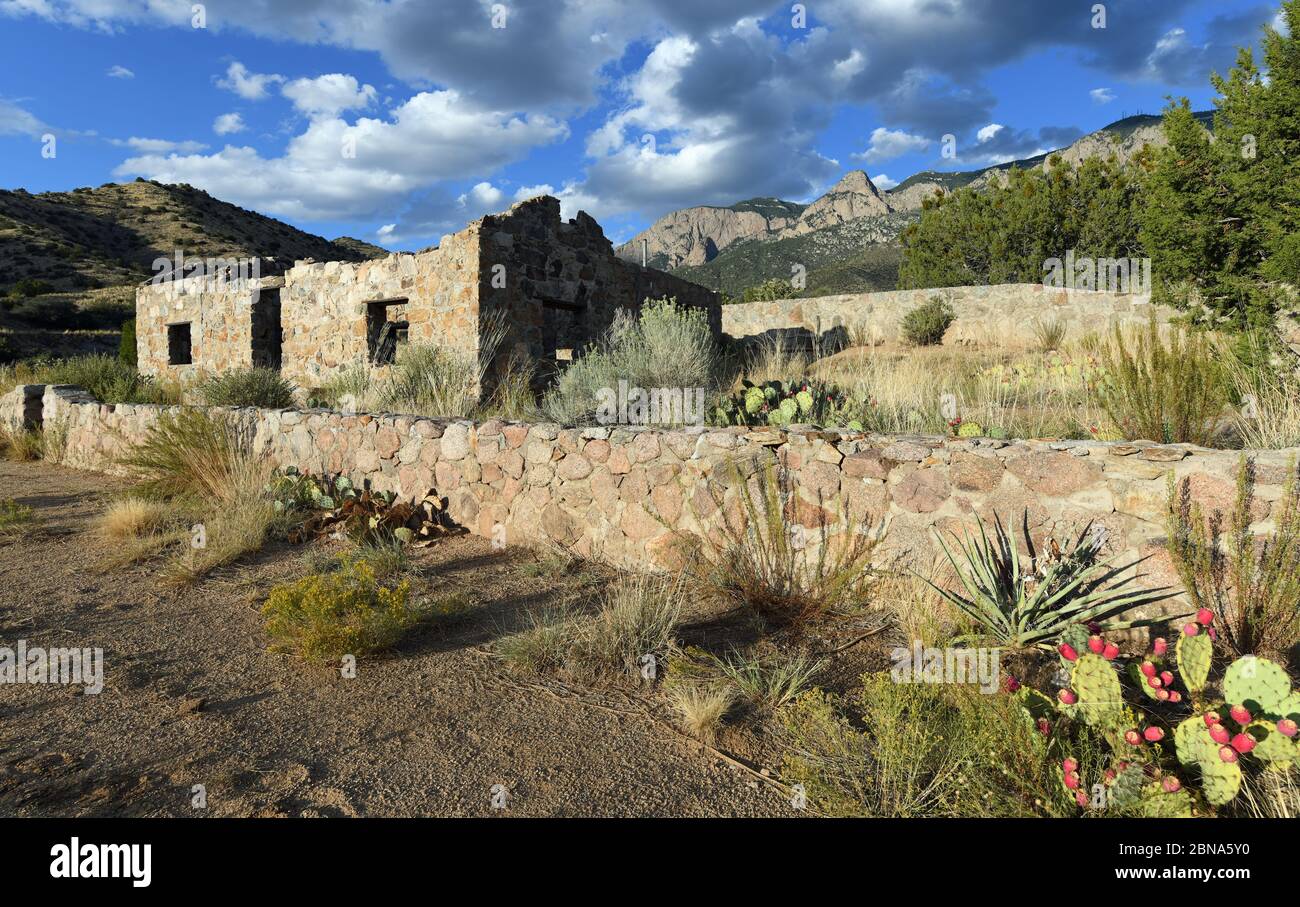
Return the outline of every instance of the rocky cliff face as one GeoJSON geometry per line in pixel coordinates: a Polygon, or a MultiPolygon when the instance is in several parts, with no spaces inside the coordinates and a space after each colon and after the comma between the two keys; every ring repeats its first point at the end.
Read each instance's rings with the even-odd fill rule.
{"type": "Polygon", "coordinates": [[[835,226],[842,223],[866,217],[881,216],[891,213],[892,208],[864,171],[857,170],[846,173],[836,185],[806,208],[795,223],[781,231],[780,238],[800,235],[835,226]]]}

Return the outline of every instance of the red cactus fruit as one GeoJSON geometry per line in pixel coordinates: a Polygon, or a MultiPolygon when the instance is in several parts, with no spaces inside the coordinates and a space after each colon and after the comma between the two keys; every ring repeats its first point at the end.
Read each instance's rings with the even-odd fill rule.
{"type": "Polygon", "coordinates": [[[1252,717],[1250,712],[1242,705],[1233,705],[1230,710],[1230,716],[1235,723],[1244,726],[1250,723],[1252,717]]]}
{"type": "Polygon", "coordinates": [[[1051,726],[1049,721],[1045,718],[1039,718],[1037,721],[1037,725],[1038,729],[1043,736],[1049,736],[1051,731],[1051,726]]]}
{"type": "Polygon", "coordinates": [[[1154,689],[1158,689],[1163,686],[1163,682],[1159,676],[1152,676],[1147,679],[1147,685],[1154,689]]]}
{"type": "Polygon", "coordinates": [[[1058,648],[1060,655],[1068,661],[1072,662],[1078,659],[1078,655],[1074,648],[1067,643],[1062,643],[1058,648]]]}
{"type": "Polygon", "coordinates": [[[1072,705],[1077,701],[1077,697],[1075,693],[1068,689],[1061,689],[1058,693],[1058,697],[1061,702],[1066,705],[1072,705]]]}
{"type": "Polygon", "coordinates": [[[1107,769],[1104,774],[1104,778],[1106,783],[1111,783],[1116,779],[1117,775],[1116,771],[1113,769],[1107,769]]]}
{"type": "Polygon", "coordinates": [[[1165,791],[1169,793],[1175,793],[1180,790],[1182,786],[1178,778],[1171,776],[1166,776],[1162,782],[1162,786],[1165,791]]]}
{"type": "Polygon", "coordinates": [[[1244,754],[1251,752],[1256,747],[1256,741],[1254,737],[1247,733],[1239,733],[1231,739],[1231,747],[1239,753],[1244,754]]]}
{"type": "Polygon", "coordinates": [[[1231,747],[1226,745],[1219,748],[1219,756],[1221,760],[1227,763],[1234,763],[1239,760],[1239,756],[1236,750],[1231,747]]]}
{"type": "Polygon", "coordinates": [[[1297,733],[1297,723],[1289,718],[1283,718],[1277,724],[1277,728],[1278,732],[1287,737],[1295,737],[1297,733]]]}
{"type": "Polygon", "coordinates": [[[1140,745],[1142,741],[1142,737],[1137,730],[1130,730],[1125,732],[1124,739],[1129,745],[1136,746],[1140,745]]]}
{"type": "Polygon", "coordinates": [[[1071,790],[1075,790],[1079,788],[1081,781],[1077,772],[1069,772],[1064,777],[1064,783],[1067,788],[1071,790]]]}
{"type": "Polygon", "coordinates": [[[1100,635],[1091,635],[1088,640],[1088,646],[1090,651],[1095,654],[1101,654],[1106,646],[1105,640],[1100,635]]]}
{"type": "Polygon", "coordinates": [[[1231,734],[1220,724],[1216,724],[1209,728],[1210,735],[1214,741],[1219,744],[1228,744],[1231,738],[1231,734]]]}
{"type": "Polygon", "coordinates": [[[1155,743],[1164,738],[1164,731],[1158,727],[1150,726],[1143,731],[1143,737],[1149,742],[1155,743]]]}
{"type": "Polygon", "coordinates": [[[1200,608],[1196,615],[1196,621],[1203,626],[1208,626],[1213,622],[1214,616],[1213,612],[1207,608],[1200,608]]]}
{"type": "Polygon", "coordinates": [[[1068,773],[1076,771],[1078,768],[1077,760],[1073,758],[1065,758],[1062,763],[1062,769],[1064,773],[1068,773]]]}
{"type": "Polygon", "coordinates": [[[1087,808],[1089,801],[1087,795],[1082,791],[1077,791],[1075,795],[1075,801],[1078,806],[1082,808],[1087,808]]]}
{"type": "Polygon", "coordinates": [[[1149,678],[1157,675],[1157,669],[1154,663],[1145,660],[1139,667],[1140,671],[1144,676],[1149,678]]]}
{"type": "Polygon", "coordinates": [[[1200,630],[1200,625],[1193,623],[1189,623],[1184,626],[1182,631],[1187,636],[1197,636],[1200,630]]]}
{"type": "Polygon", "coordinates": [[[1171,697],[1171,693],[1168,689],[1161,688],[1156,691],[1155,696],[1160,701],[1168,701],[1171,697]]]}
{"type": "Polygon", "coordinates": [[[1171,671],[1165,671],[1160,673],[1160,677],[1164,685],[1167,686],[1172,685],[1175,678],[1171,671]]]}
{"type": "Polygon", "coordinates": [[[1182,698],[1181,693],[1175,690],[1169,690],[1169,701],[1175,703],[1181,702],[1182,698]]]}
{"type": "Polygon", "coordinates": [[[1004,692],[1013,693],[1020,689],[1021,685],[1017,678],[1012,675],[1008,675],[1003,684],[1004,692]]]}
{"type": "Polygon", "coordinates": [[[1084,624],[1091,634],[1100,634],[1102,629],[1100,624],[1095,621],[1089,621],[1084,624]]]}
{"type": "Polygon", "coordinates": [[[1155,639],[1153,643],[1153,653],[1158,657],[1164,656],[1168,649],[1168,644],[1166,639],[1162,637],[1155,639]]]}
{"type": "Polygon", "coordinates": [[[1120,651],[1118,646],[1113,643],[1107,643],[1104,648],[1101,654],[1107,660],[1113,660],[1118,656],[1120,651]]]}
{"type": "Polygon", "coordinates": [[[1212,727],[1222,721],[1218,713],[1213,711],[1207,711],[1203,716],[1203,720],[1207,727],[1212,727]]]}

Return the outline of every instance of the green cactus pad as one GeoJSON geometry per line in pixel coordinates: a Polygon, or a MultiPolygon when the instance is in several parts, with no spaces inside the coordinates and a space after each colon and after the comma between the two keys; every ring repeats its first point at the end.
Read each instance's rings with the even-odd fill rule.
{"type": "Polygon", "coordinates": [[[1056,715],[1057,707],[1053,700],[1039,691],[1028,686],[1023,686],[1015,693],[1022,706],[1032,719],[1046,718],[1050,720],[1056,715]]]}
{"type": "Polygon", "coordinates": [[[1247,729],[1257,742],[1256,747],[1249,753],[1252,757],[1278,765],[1288,765],[1296,760],[1298,753],[1297,745],[1294,738],[1288,738],[1276,730],[1276,723],[1257,721],[1250,724],[1247,729]]]}
{"type": "Polygon", "coordinates": [[[956,432],[957,436],[963,438],[976,437],[980,437],[984,435],[984,429],[979,423],[973,422],[962,422],[958,427],[956,432]]]}
{"type": "Polygon", "coordinates": [[[1279,719],[1284,718],[1288,718],[1300,724],[1300,691],[1294,691],[1283,700],[1279,707],[1277,715],[1279,719]]]}
{"type": "Polygon", "coordinates": [[[1202,789],[1206,799],[1211,805],[1220,806],[1230,802],[1239,792],[1242,779],[1242,773],[1239,763],[1229,763],[1218,759],[1217,752],[1213,759],[1200,762],[1202,789]]]}
{"type": "Polygon", "coordinates": [[[1175,652],[1179,673],[1185,686],[1189,692],[1198,693],[1205,688],[1211,668],[1213,649],[1213,643],[1207,634],[1201,633],[1195,636],[1180,635],[1175,645],[1175,652]]]}
{"type": "Polygon", "coordinates": [[[1210,735],[1201,715],[1194,715],[1180,723],[1174,732],[1174,739],[1177,758],[1183,765],[1194,766],[1213,760],[1218,761],[1218,752],[1219,746],[1210,735]]]}
{"type": "Polygon", "coordinates": [[[794,398],[797,404],[800,413],[806,415],[812,411],[814,401],[811,393],[805,390],[798,393],[794,398]]]}
{"type": "Polygon", "coordinates": [[[744,407],[746,412],[751,415],[757,414],[764,404],[766,399],[763,391],[760,388],[754,387],[749,389],[745,392],[744,399],[744,407]]]}
{"type": "Polygon", "coordinates": [[[1086,722],[1096,725],[1113,723],[1115,718],[1123,713],[1122,688],[1116,671],[1110,662],[1095,654],[1088,653],[1080,655],[1073,668],[1071,675],[1071,686],[1078,697],[1078,709],[1086,722]]]}
{"type": "Polygon", "coordinates": [[[1144,792],[1139,811],[1142,816],[1150,818],[1190,818],[1192,814],[1192,799],[1185,788],[1172,793],[1166,792],[1158,781],[1147,786],[1144,792]]]}
{"type": "MultiPolygon", "coordinates": [[[[1070,645],[1078,654],[1089,654],[1087,643],[1090,635],[1088,630],[1081,624],[1072,624],[1060,635],[1059,642],[1070,645]]],[[[1065,660],[1062,655],[1061,660],[1069,669],[1073,663],[1065,660]]]]}
{"type": "Polygon", "coordinates": [[[1009,433],[1004,429],[995,427],[988,430],[987,435],[989,438],[999,440],[1007,440],[1009,437],[1009,433]]]}
{"type": "Polygon", "coordinates": [[[1269,660],[1248,655],[1237,659],[1227,668],[1222,685],[1224,697],[1229,704],[1242,704],[1254,715],[1265,714],[1276,715],[1291,693],[1290,679],[1282,668],[1269,660]]]}
{"type": "Polygon", "coordinates": [[[1156,691],[1148,684],[1147,679],[1141,672],[1138,662],[1131,662],[1127,668],[1127,673],[1131,681],[1147,698],[1155,701],[1159,701],[1156,691]]]}

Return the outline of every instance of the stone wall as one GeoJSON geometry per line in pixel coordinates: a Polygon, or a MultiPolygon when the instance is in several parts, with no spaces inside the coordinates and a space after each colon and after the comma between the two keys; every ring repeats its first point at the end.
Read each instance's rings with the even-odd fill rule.
{"type": "Polygon", "coordinates": [[[141,374],[187,382],[230,369],[251,367],[253,363],[253,306],[283,285],[282,278],[262,278],[241,283],[234,281],[224,284],[201,277],[141,286],[137,293],[136,326],[138,368],[141,374]],[[169,328],[188,324],[192,359],[188,365],[169,364],[169,328]]]}
{"type": "Polygon", "coordinates": [[[507,344],[521,344],[535,359],[554,362],[558,350],[579,351],[607,330],[618,308],[638,309],[644,300],[673,296],[680,304],[705,309],[715,334],[721,331],[720,300],[715,292],[680,278],[618,259],[598,223],[582,211],[568,223],[561,222],[559,200],[545,196],[517,204],[504,214],[487,216],[475,226],[483,236],[481,293],[483,316],[500,311],[512,332],[507,344]]]}
{"type": "Polygon", "coordinates": [[[559,350],[579,351],[606,331],[619,307],[636,311],[645,299],[674,295],[680,304],[704,308],[716,334],[722,329],[718,294],[682,279],[618,259],[597,222],[583,212],[568,222],[561,221],[559,200],[544,196],[518,203],[506,212],[481,218],[462,231],[442,238],[439,247],[414,254],[402,253],[364,262],[298,262],[280,278],[265,278],[246,288],[198,278],[141,287],[137,294],[137,350],[141,373],[189,381],[222,371],[279,360],[282,375],[302,388],[318,388],[348,367],[370,362],[376,322],[406,321],[409,342],[438,345],[473,356],[495,319],[509,330],[504,349],[518,348],[543,361],[555,362],[559,350]],[[281,345],[274,356],[257,356],[255,342],[268,334],[255,329],[254,303],[278,303],[281,345]],[[194,361],[183,365],[168,362],[168,326],[189,325],[194,361]]]}
{"type": "MultiPolygon", "coordinates": [[[[616,427],[564,429],[554,425],[437,420],[390,414],[346,415],[323,411],[218,409],[242,421],[260,454],[276,465],[293,465],[306,472],[335,472],[419,500],[431,491],[448,499],[452,517],[475,533],[520,545],[553,542],[624,566],[674,568],[700,538],[718,539],[722,512],[737,512],[736,474],[752,478],[762,462],[787,466],[796,497],[790,520],[811,529],[810,538],[863,518],[886,532],[881,555],[928,567],[936,557],[932,529],[960,531],[978,517],[1020,525],[1023,513],[1036,540],[1078,533],[1091,521],[1106,527],[1109,552],[1131,559],[1153,555],[1140,569],[1153,584],[1175,582],[1162,546],[1167,477],[1190,478],[1193,497],[1211,510],[1231,507],[1241,453],[1153,443],[1054,442],[883,436],[804,429],[690,428],[672,431],[616,427]]],[[[113,471],[115,459],[154,424],[166,407],[98,404],[73,387],[46,387],[42,399],[44,424],[67,439],[62,461],[75,468],[113,471]]],[[[1257,452],[1258,485],[1254,529],[1267,533],[1296,450],[1257,452]]],[[[0,402],[0,414],[15,412],[32,393],[20,388],[0,402]]]]}
{"type": "Polygon", "coordinates": [[[1004,345],[1035,344],[1035,323],[1063,322],[1071,339],[1093,331],[1105,332],[1114,324],[1145,324],[1154,312],[1158,321],[1168,322],[1171,311],[1151,304],[1149,294],[1125,295],[1082,290],[1054,289],[1038,284],[1013,284],[867,293],[726,305],[722,311],[723,332],[738,338],[754,336],[776,329],[803,329],[818,335],[857,324],[874,333],[878,342],[896,342],[902,339],[901,322],[905,315],[936,295],[950,302],[957,316],[945,337],[945,344],[1004,345]]]}

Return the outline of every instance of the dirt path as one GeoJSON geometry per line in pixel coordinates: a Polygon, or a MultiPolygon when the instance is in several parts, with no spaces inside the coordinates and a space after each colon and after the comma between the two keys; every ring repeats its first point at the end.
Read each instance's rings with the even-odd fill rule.
{"type": "Polygon", "coordinates": [[[503,633],[524,606],[540,606],[575,593],[561,581],[523,576],[512,558],[471,537],[454,538],[423,553],[417,583],[436,590],[459,586],[478,603],[469,618],[452,628],[424,631],[381,660],[362,661],[356,679],[267,652],[258,608],[271,584],[309,572],[310,550],[279,547],[263,552],[254,562],[192,587],[168,588],[148,566],[100,572],[101,544],[86,529],[117,480],[41,464],[0,462],[0,495],[36,508],[39,525],[0,550],[0,643],[103,648],[106,686],[100,695],[84,695],[80,688],[43,685],[0,685],[0,815],[83,816],[411,816],[743,816],[792,814],[780,795],[640,716],[616,714],[519,685],[475,650],[503,633]],[[508,807],[496,813],[489,802],[494,784],[509,791],[508,807]],[[206,809],[192,806],[195,784],[206,790],[206,809]],[[186,699],[205,698],[202,710],[185,714],[186,699]]]}

